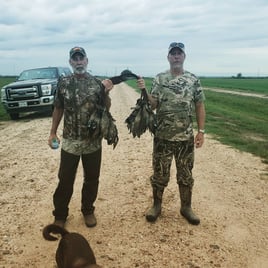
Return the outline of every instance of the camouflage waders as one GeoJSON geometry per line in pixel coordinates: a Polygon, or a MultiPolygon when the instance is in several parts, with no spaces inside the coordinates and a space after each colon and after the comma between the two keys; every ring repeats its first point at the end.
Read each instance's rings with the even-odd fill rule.
{"type": "Polygon", "coordinates": [[[146,219],[149,221],[155,221],[161,213],[162,196],[165,188],[168,185],[170,177],[170,170],[173,157],[175,158],[177,173],[177,183],[179,187],[181,203],[181,207],[180,211],[181,215],[187,219],[190,224],[199,224],[200,220],[194,214],[191,208],[192,190],[194,182],[192,175],[192,171],[194,160],[194,141],[193,137],[190,141],[170,141],[154,138],[153,157],[153,165],[154,173],[151,179],[151,183],[153,190],[153,206],[146,214],[146,219]]]}
{"type": "Polygon", "coordinates": [[[200,219],[195,215],[191,207],[192,191],[192,187],[186,186],[181,184],[179,187],[181,203],[181,207],[180,212],[181,214],[190,224],[197,225],[200,223],[200,219]]]}
{"type": "Polygon", "coordinates": [[[146,216],[147,221],[152,222],[156,221],[156,220],[161,213],[162,197],[163,193],[163,189],[158,189],[158,188],[153,186],[153,206],[147,211],[146,216]]]}

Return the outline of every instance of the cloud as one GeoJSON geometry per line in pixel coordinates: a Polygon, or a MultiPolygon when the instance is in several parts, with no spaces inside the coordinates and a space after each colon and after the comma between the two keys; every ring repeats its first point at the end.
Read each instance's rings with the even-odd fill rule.
{"type": "Polygon", "coordinates": [[[145,76],[153,76],[169,67],[166,58],[168,44],[173,41],[183,41],[186,46],[187,58],[184,67],[198,75],[235,75],[239,73],[246,75],[255,75],[257,69],[261,75],[268,75],[268,54],[268,29],[267,21],[268,5],[267,1],[257,0],[253,5],[251,1],[245,0],[232,1],[228,0],[222,2],[210,0],[186,0],[176,1],[172,0],[160,1],[144,0],[139,2],[131,0],[127,1],[111,0],[107,2],[96,0],[82,0],[78,2],[43,0],[23,2],[16,0],[9,0],[0,2],[0,8],[2,12],[0,19],[0,55],[1,59],[0,74],[17,74],[24,69],[50,65],[68,65],[68,53],[71,47],[78,45],[84,46],[88,53],[90,64],[89,69],[95,74],[103,74],[112,75],[127,67],[135,72],[145,76]]]}

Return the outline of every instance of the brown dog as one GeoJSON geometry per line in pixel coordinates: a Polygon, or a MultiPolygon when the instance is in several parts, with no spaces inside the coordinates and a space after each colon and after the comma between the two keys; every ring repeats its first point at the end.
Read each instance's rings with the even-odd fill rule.
{"type": "Polygon", "coordinates": [[[51,224],[46,226],[43,230],[43,237],[47,240],[54,241],[58,239],[54,236],[50,235],[50,233],[59,234],[62,236],[57,249],[56,254],[56,261],[59,268],[98,268],[102,267],[98,265],[97,266],[95,257],[93,251],[90,246],[88,242],[81,234],[75,233],[70,233],[65,229],[55,224],[51,224]]]}

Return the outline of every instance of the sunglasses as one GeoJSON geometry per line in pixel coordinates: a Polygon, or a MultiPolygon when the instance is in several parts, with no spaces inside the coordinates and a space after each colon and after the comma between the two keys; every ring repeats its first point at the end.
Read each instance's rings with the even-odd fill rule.
{"type": "Polygon", "coordinates": [[[172,42],[169,47],[169,49],[171,49],[177,47],[181,49],[184,49],[185,47],[186,46],[182,43],[174,42],[172,42]]]}

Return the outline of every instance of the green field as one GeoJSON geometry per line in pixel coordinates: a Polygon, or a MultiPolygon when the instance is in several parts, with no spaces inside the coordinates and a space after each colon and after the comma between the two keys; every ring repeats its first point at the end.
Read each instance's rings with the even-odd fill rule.
{"type": "MultiPolygon", "coordinates": [[[[224,93],[219,93],[205,90],[206,100],[206,132],[224,144],[228,145],[243,151],[251,153],[262,158],[268,164],[268,99],[265,99],[253,97],[247,97],[224,93]]],[[[248,79],[202,78],[201,82],[204,87],[214,87],[230,89],[238,89],[245,92],[263,93],[268,95],[268,79],[248,79]]],[[[152,79],[145,78],[147,90],[151,88],[152,79]]],[[[136,88],[136,81],[129,81],[128,84],[136,88]]]]}
{"type": "Polygon", "coordinates": [[[3,86],[8,84],[14,81],[15,81],[16,77],[1,77],[0,75],[0,88],[4,87],[3,86]]]}
{"type": "Polygon", "coordinates": [[[268,97],[268,78],[244,78],[240,79],[228,78],[200,78],[203,87],[207,87],[224,88],[230,90],[238,90],[246,92],[250,92],[266,94],[267,94],[268,97]]]}
{"type": "Polygon", "coordinates": [[[268,99],[264,99],[252,97],[248,97],[205,91],[206,97],[206,109],[207,113],[206,128],[208,133],[213,135],[215,138],[223,143],[244,151],[252,153],[263,158],[268,162],[268,99]]]}

